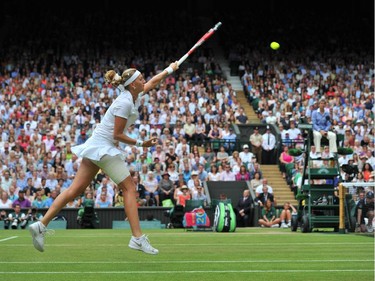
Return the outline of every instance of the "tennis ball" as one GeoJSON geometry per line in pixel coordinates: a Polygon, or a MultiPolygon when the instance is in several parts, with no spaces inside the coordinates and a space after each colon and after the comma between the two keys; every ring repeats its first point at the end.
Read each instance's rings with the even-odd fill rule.
{"type": "Polygon", "coordinates": [[[274,50],[276,50],[280,48],[280,44],[276,42],[272,42],[270,45],[270,47],[274,50]]]}

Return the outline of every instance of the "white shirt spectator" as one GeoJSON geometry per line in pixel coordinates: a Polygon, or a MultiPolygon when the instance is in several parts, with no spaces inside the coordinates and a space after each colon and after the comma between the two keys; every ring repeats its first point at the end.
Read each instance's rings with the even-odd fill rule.
{"type": "MultiPolygon", "coordinates": [[[[263,192],[263,184],[262,184],[256,187],[256,193],[259,194],[263,192]]],[[[271,186],[267,185],[268,189],[268,192],[273,194],[273,190],[271,186]]]]}
{"type": "Polygon", "coordinates": [[[222,173],[221,171],[221,179],[219,180],[226,181],[235,181],[235,174],[231,171],[231,167],[228,165],[226,165],[225,169],[222,173]]]}
{"type": "Polygon", "coordinates": [[[241,151],[239,154],[240,159],[241,157],[242,163],[250,163],[254,155],[252,152],[246,151],[241,151]]]}

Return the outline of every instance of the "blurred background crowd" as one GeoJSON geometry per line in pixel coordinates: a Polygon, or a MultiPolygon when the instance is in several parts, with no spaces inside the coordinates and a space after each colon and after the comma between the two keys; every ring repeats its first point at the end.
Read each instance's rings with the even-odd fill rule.
{"type": "MultiPolygon", "coordinates": [[[[71,151],[71,147],[87,140],[111,103],[121,92],[105,84],[103,77],[107,70],[114,69],[120,74],[129,67],[137,68],[148,79],[182,56],[216,22],[220,21],[224,24],[211,41],[198,49],[181,67],[154,90],[145,94],[139,109],[140,117],[136,125],[127,130],[128,135],[136,139],[146,139],[153,135],[160,137],[160,143],[152,149],[142,149],[121,145],[128,164],[139,184],[140,205],[161,205],[162,199],[178,200],[179,188],[187,184],[193,196],[201,196],[199,189],[204,180],[232,180],[223,174],[228,167],[236,177],[243,165],[249,174],[248,180],[254,179],[254,164],[250,165],[231,151],[212,150],[204,144],[215,138],[234,138],[232,124],[246,124],[250,122],[238,100],[237,94],[224,72],[219,57],[223,57],[230,68],[231,75],[238,76],[250,104],[256,99],[257,122],[276,125],[285,140],[286,133],[295,139],[299,137],[294,128],[303,119],[311,123],[311,114],[320,99],[325,98],[331,114],[334,131],[345,136],[341,145],[353,147],[354,153],[341,159],[342,164],[353,163],[359,168],[352,181],[370,181],[375,167],[374,148],[374,10],[356,2],[335,5],[318,1],[305,8],[268,0],[266,4],[252,3],[247,9],[234,1],[235,8],[221,7],[213,1],[184,1],[185,8],[177,11],[173,1],[141,8],[134,4],[101,3],[99,7],[92,3],[52,6],[49,2],[41,1],[20,4],[9,1],[2,1],[0,45],[0,191],[1,195],[0,208],[10,208],[24,196],[35,208],[48,208],[59,193],[69,186],[81,161],[71,151]],[[268,47],[271,41],[278,41],[282,47],[276,52],[268,47]],[[146,198],[145,192],[158,193],[153,202],[146,198]],[[205,153],[200,153],[198,147],[205,146],[205,153]]],[[[122,206],[116,186],[101,172],[83,196],[91,192],[99,207],[122,206]]],[[[78,198],[66,207],[79,207],[83,198],[78,198]]]]}

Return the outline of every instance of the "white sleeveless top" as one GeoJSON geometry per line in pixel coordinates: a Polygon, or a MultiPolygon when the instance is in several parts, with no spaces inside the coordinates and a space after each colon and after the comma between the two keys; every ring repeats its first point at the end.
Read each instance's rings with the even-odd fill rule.
{"type": "Polygon", "coordinates": [[[118,116],[127,119],[127,123],[124,129],[124,135],[128,127],[135,123],[139,116],[138,110],[140,93],[134,105],[130,91],[124,90],[113,102],[106,112],[100,123],[96,127],[91,137],[83,144],[72,147],[72,152],[76,154],[78,157],[87,158],[98,161],[105,155],[115,156],[123,152],[116,147],[117,141],[113,137],[115,117],[118,116]]]}

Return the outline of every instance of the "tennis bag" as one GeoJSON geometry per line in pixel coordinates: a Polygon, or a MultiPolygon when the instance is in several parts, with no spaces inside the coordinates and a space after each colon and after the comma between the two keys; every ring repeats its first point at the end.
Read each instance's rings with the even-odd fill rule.
{"type": "Polygon", "coordinates": [[[191,211],[192,212],[187,212],[184,214],[183,223],[184,228],[205,227],[210,227],[210,220],[205,211],[203,208],[196,208],[191,211]]]}
{"type": "Polygon", "coordinates": [[[219,232],[234,232],[236,228],[236,216],[231,203],[221,202],[219,202],[217,206],[216,205],[214,220],[214,231],[219,232]]]}

